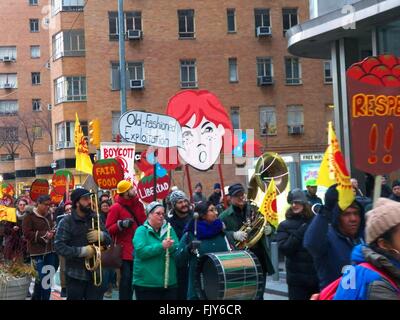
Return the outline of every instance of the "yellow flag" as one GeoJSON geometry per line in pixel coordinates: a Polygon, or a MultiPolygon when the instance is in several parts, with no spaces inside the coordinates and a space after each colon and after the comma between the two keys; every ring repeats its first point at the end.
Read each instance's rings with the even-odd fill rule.
{"type": "Polygon", "coordinates": [[[12,208],[1,205],[0,206],[0,221],[6,221],[16,223],[16,208],[12,208]]]}
{"type": "Polygon", "coordinates": [[[81,128],[77,113],[76,114],[76,118],[74,136],[75,149],[76,165],[76,170],[92,175],[92,171],[93,165],[90,158],[89,153],[88,145],[86,140],[83,135],[82,128],[81,128]]]}
{"type": "Polygon", "coordinates": [[[355,198],[355,196],[351,185],[350,178],[336,135],[333,129],[332,122],[329,122],[328,127],[328,146],[323,158],[318,175],[317,184],[328,187],[336,183],[339,196],[339,207],[344,210],[351,205],[355,198]]]}
{"type": "Polygon", "coordinates": [[[278,223],[278,219],[277,206],[276,197],[277,195],[275,182],[273,178],[272,178],[269,184],[263,200],[259,210],[264,216],[267,222],[268,222],[277,229],[278,223]]]}

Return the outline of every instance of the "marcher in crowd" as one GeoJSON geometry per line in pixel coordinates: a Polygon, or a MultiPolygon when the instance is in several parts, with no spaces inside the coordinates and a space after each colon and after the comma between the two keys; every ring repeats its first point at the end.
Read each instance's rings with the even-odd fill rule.
{"type": "Polygon", "coordinates": [[[309,300],[312,294],[319,291],[319,280],[314,265],[312,256],[308,252],[303,246],[303,242],[304,234],[309,224],[314,216],[304,193],[301,189],[294,189],[289,194],[288,201],[291,206],[286,212],[286,219],[279,224],[277,231],[276,239],[280,252],[285,256],[286,268],[286,279],[288,286],[288,294],[289,300],[309,300]]]}
{"type": "Polygon", "coordinates": [[[316,179],[312,178],[311,178],[306,181],[306,189],[305,193],[310,206],[312,206],[317,203],[322,204],[322,199],[317,196],[318,187],[317,184],[316,179]]]}
{"type": "Polygon", "coordinates": [[[192,196],[193,202],[195,204],[201,201],[206,201],[206,197],[204,196],[202,192],[203,188],[202,184],[199,181],[195,186],[195,191],[192,196]]]}
{"type": "Polygon", "coordinates": [[[392,193],[389,198],[390,199],[397,202],[400,202],[400,180],[397,180],[393,182],[392,187],[392,193]]]}
{"type": "Polygon", "coordinates": [[[146,211],[147,215],[147,219],[145,223],[137,229],[133,240],[135,259],[133,277],[133,283],[137,300],[173,300],[177,298],[177,273],[175,261],[175,256],[178,245],[178,239],[172,226],[169,232],[170,236],[168,239],[168,224],[165,219],[165,210],[161,203],[155,202],[151,202],[147,207],[146,211]],[[168,250],[169,258],[169,264],[166,263],[166,250],[168,250]],[[167,288],[164,288],[165,282],[165,273],[168,277],[167,282],[167,288]]]}
{"type": "Polygon", "coordinates": [[[228,241],[225,235],[222,221],[217,218],[217,210],[214,204],[210,202],[200,202],[194,207],[194,212],[198,214],[198,218],[192,219],[185,229],[184,235],[180,241],[177,257],[177,264],[184,265],[189,265],[189,277],[187,299],[190,300],[195,300],[199,299],[195,289],[195,281],[197,272],[198,258],[207,253],[220,252],[228,251],[231,249],[228,241]]]}
{"type": "Polygon", "coordinates": [[[132,300],[133,293],[132,282],[134,249],[132,242],[136,229],[145,222],[146,218],[144,207],[138,196],[135,188],[130,181],[122,180],[117,184],[117,191],[118,195],[115,198],[115,202],[111,207],[107,216],[106,225],[107,228],[114,241],[122,246],[122,265],[120,269],[119,296],[119,300],[132,300]]]}
{"type": "Polygon", "coordinates": [[[348,278],[343,277],[334,297],[334,300],[400,300],[400,204],[389,199],[381,198],[377,201],[375,208],[367,214],[366,235],[366,239],[367,245],[359,245],[355,247],[352,253],[352,261],[356,265],[354,275],[355,284],[349,287],[348,283],[348,278]]]}
{"type": "Polygon", "coordinates": [[[363,193],[359,187],[358,180],[356,178],[352,178],[350,179],[353,190],[355,194],[355,196],[365,197],[363,193]]]}
{"type": "Polygon", "coordinates": [[[388,198],[389,198],[392,193],[392,189],[388,184],[388,179],[387,175],[382,175],[382,184],[381,193],[381,197],[388,198]]]}
{"type": "Polygon", "coordinates": [[[72,207],[72,212],[61,220],[57,230],[55,241],[55,246],[58,254],[65,258],[66,287],[67,291],[67,300],[103,300],[103,287],[94,285],[94,275],[95,271],[98,280],[100,277],[99,270],[91,271],[87,270],[85,264],[85,259],[91,259],[97,254],[93,245],[97,245],[100,239],[102,245],[111,245],[111,239],[105,227],[101,222],[97,220],[97,215],[92,209],[91,197],[92,193],[85,189],[76,189],[71,193],[72,207]],[[97,228],[99,222],[100,224],[100,238],[97,228]],[[92,229],[92,221],[94,221],[95,229],[92,229]]]}
{"type": "Polygon", "coordinates": [[[222,195],[221,190],[221,186],[219,183],[215,183],[213,188],[214,190],[212,194],[210,196],[208,200],[210,202],[216,207],[217,206],[221,203],[221,199],[222,195]]]}

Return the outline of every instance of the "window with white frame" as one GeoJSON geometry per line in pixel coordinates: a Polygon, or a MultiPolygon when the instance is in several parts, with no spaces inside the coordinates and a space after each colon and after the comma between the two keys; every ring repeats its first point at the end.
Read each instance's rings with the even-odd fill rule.
{"type": "Polygon", "coordinates": [[[277,125],[276,114],[276,110],[275,106],[260,106],[259,110],[260,128],[260,135],[263,136],[272,136],[277,135],[277,125]]]}
{"type": "Polygon", "coordinates": [[[240,108],[236,106],[230,108],[230,115],[233,129],[240,129],[240,108]]]}
{"type": "Polygon", "coordinates": [[[18,105],[18,101],[16,100],[4,100],[0,101],[0,116],[7,116],[16,115],[18,112],[19,107],[18,105]]]}
{"type": "Polygon", "coordinates": [[[112,140],[115,141],[116,141],[117,136],[119,135],[119,121],[121,113],[120,111],[112,111],[112,140]]]}
{"type": "Polygon", "coordinates": [[[86,94],[86,77],[82,76],[76,76],[64,77],[66,76],[58,78],[54,81],[55,85],[54,84],[55,90],[55,102],[58,103],[76,101],[85,101],[87,97],[86,94]]]}
{"type": "Polygon", "coordinates": [[[41,104],[41,99],[32,99],[32,110],[37,112],[38,111],[42,111],[41,104]]]}
{"type": "Polygon", "coordinates": [[[285,36],[287,30],[298,24],[298,9],[296,8],[284,8],[282,9],[283,27],[283,35],[285,36]]]}
{"type": "Polygon", "coordinates": [[[32,6],[37,6],[38,4],[38,0],[29,0],[29,5],[32,6]]]}
{"type": "Polygon", "coordinates": [[[327,84],[331,84],[333,81],[332,74],[331,61],[325,61],[323,62],[324,68],[324,83],[327,84]]]}
{"type": "Polygon", "coordinates": [[[228,33],[235,33],[236,31],[236,10],[232,8],[228,9],[227,10],[227,25],[228,33]]]}
{"type": "Polygon", "coordinates": [[[31,75],[32,85],[40,85],[41,83],[41,81],[40,72],[32,72],[31,75]]]}
{"type": "MultiPolygon", "coordinates": [[[[139,11],[129,11],[125,12],[124,13],[124,30],[125,34],[128,30],[142,30],[142,21],[141,12],[139,11]]],[[[119,31],[118,12],[110,12],[108,13],[109,23],[109,39],[112,40],[118,40],[119,35],[119,31]]]]}
{"type": "Polygon", "coordinates": [[[285,68],[286,80],[286,84],[300,84],[302,83],[301,74],[301,67],[300,63],[299,58],[291,57],[286,57],[285,60],[285,68]]]}
{"type": "Polygon", "coordinates": [[[178,10],[178,14],[179,34],[179,38],[195,38],[195,33],[194,14],[194,10],[192,9],[189,9],[185,10],[178,10]]]}
{"type": "Polygon", "coordinates": [[[198,86],[197,81],[197,79],[196,60],[182,60],[181,59],[180,64],[181,88],[195,88],[198,86]]]}
{"type": "Polygon", "coordinates": [[[61,11],[82,11],[84,8],[87,0],[52,0],[52,14],[54,15],[61,11]]]}
{"type": "Polygon", "coordinates": [[[143,62],[128,62],[127,66],[128,72],[128,74],[127,75],[129,80],[144,80],[144,71],[143,62]]]}
{"type": "Polygon", "coordinates": [[[17,59],[17,50],[16,46],[1,46],[0,49],[0,60],[5,60],[7,59],[16,61],[15,60],[17,59]],[[3,58],[7,58],[5,59],[3,58]]]}
{"type": "MultiPolygon", "coordinates": [[[[73,121],[67,121],[69,122],[65,122],[59,123],[55,125],[56,129],[56,149],[70,148],[74,148],[74,138],[75,122],[73,121]]],[[[88,131],[88,126],[87,121],[80,121],[81,126],[83,133],[83,134],[87,139],[88,131]]]]}
{"type": "Polygon", "coordinates": [[[237,62],[237,58],[230,58],[228,59],[229,69],[229,81],[232,82],[238,82],[238,71],[237,62]]]}
{"type": "Polygon", "coordinates": [[[257,57],[257,77],[273,77],[273,68],[272,59],[268,57],[257,57]]]}
{"type": "Polygon", "coordinates": [[[32,127],[33,137],[36,139],[41,139],[43,136],[43,131],[41,126],[34,126],[32,127]]]}
{"type": "Polygon", "coordinates": [[[34,45],[36,46],[31,46],[30,49],[31,54],[31,58],[35,59],[36,58],[40,58],[41,54],[40,50],[40,46],[38,45],[34,45]]]}
{"type": "Polygon", "coordinates": [[[291,105],[287,107],[288,121],[288,128],[289,134],[300,134],[304,132],[304,117],[303,106],[299,105],[291,105]]]}
{"type": "Polygon", "coordinates": [[[39,32],[39,19],[29,19],[30,27],[30,32],[39,32]]]}
{"type": "Polygon", "coordinates": [[[18,87],[17,78],[17,74],[15,73],[7,73],[5,74],[0,74],[0,89],[11,88],[16,88],[18,87]]]}
{"type": "Polygon", "coordinates": [[[53,36],[52,42],[53,50],[53,60],[57,60],[59,58],[63,56],[85,56],[85,41],[84,30],[69,30],[67,31],[63,31],[53,36]]]}
{"type": "Polygon", "coordinates": [[[256,9],[254,10],[255,20],[255,29],[257,35],[257,28],[260,27],[267,27],[271,26],[270,19],[270,10],[265,8],[261,9],[256,9]]]}
{"type": "MultiPolygon", "coordinates": [[[[144,80],[144,63],[142,62],[128,62],[127,65],[127,85],[129,88],[129,84],[130,80],[144,80]]],[[[120,90],[120,81],[119,62],[111,62],[111,89],[114,90],[120,90]]]]}
{"type": "Polygon", "coordinates": [[[112,62],[111,65],[111,75],[110,73],[111,79],[111,89],[114,90],[120,90],[120,78],[119,63],[117,62],[112,62]]]}

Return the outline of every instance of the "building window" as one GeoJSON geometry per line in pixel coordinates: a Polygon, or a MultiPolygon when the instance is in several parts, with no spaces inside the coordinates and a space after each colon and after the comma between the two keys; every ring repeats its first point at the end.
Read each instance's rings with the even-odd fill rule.
{"type": "Polygon", "coordinates": [[[17,50],[16,46],[4,46],[0,47],[0,60],[7,61],[16,61],[17,57],[17,50]]]}
{"type": "Polygon", "coordinates": [[[38,0],[29,0],[29,5],[32,6],[37,6],[38,4],[38,0]]]}
{"type": "Polygon", "coordinates": [[[18,108],[19,108],[17,100],[3,100],[1,101],[0,102],[0,116],[9,116],[16,115],[18,112],[18,108]]]}
{"type": "MultiPolygon", "coordinates": [[[[74,138],[75,122],[64,122],[56,124],[56,149],[73,148],[74,148],[74,138]]],[[[88,131],[88,126],[87,121],[80,121],[80,122],[84,137],[87,139],[88,131]]]]}
{"type": "Polygon", "coordinates": [[[332,84],[333,79],[332,78],[331,61],[325,61],[323,62],[324,66],[324,83],[327,84],[332,84]]]}
{"type": "Polygon", "coordinates": [[[194,38],[195,36],[194,15],[194,11],[193,9],[189,9],[187,10],[178,10],[179,35],[179,38],[194,38]]]}
{"type": "Polygon", "coordinates": [[[258,78],[263,77],[273,77],[273,68],[272,59],[268,57],[258,57],[257,60],[257,76],[258,78]]]}
{"type": "Polygon", "coordinates": [[[297,8],[284,8],[283,10],[282,8],[283,26],[283,35],[285,36],[287,30],[298,24],[298,12],[297,8]]]}
{"type": "Polygon", "coordinates": [[[120,76],[119,67],[119,63],[116,63],[112,62],[111,65],[111,89],[114,90],[120,90],[120,76]]]}
{"type": "Polygon", "coordinates": [[[301,76],[301,67],[300,62],[298,58],[290,57],[286,57],[285,60],[286,80],[286,84],[300,84],[302,83],[301,76]]]}
{"type": "Polygon", "coordinates": [[[14,143],[19,141],[18,134],[18,128],[16,127],[10,127],[6,126],[8,127],[0,127],[0,140],[6,143],[14,143]]]}
{"type": "Polygon", "coordinates": [[[238,82],[238,75],[237,62],[237,58],[229,58],[228,63],[229,61],[229,81],[232,82],[238,82]]]}
{"type": "MultiPolygon", "coordinates": [[[[128,30],[142,30],[142,23],[141,12],[139,11],[130,11],[128,12],[124,12],[124,33],[126,34],[128,30]]],[[[119,31],[118,12],[110,12],[108,13],[109,21],[109,39],[112,40],[118,40],[119,35],[119,31]]]]}
{"type": "Polygon", "coordinates": [[[55,80],[55,100],[56,104],[58,103],[74,101],[86,101],[86,77],[82,76],[77,76],[73,77],[61,77],[55,80]]]}
{"type": "Polygon", "coordinates": [[[31,73],[31,75],[32,85],[40,85],[41,81],[40,76],[40,72],[35,72],[31,73]]]}
{"type": "Polygon", "coordinates": [[[14,161],[12,160],[17,159],[19,158],[19,154],[15,154],[15,152],[13,155],[9,154],[1,154],[0,157],[0,161],[14,161]]]}
{"type": "Polygon", "coordinates": [[[197,88],[198,84],[197,83],[197,75],[196,64],[196,60],[181,60],[180,63],[181,86],[181,88],[197,88]]]}
{"type": "Polygon", "coordinates": [[[270,21],[270,14],[269,9],[256,9],[254,10],[255,18],[255,26],[256,36],[257,34],[257,28],[262,27],[269,27],[271,26],[270,21]]]}
{"type": "Polygon", "coordinates": [[[41,55],[40,50],[40,46],[31,46],[30,49],[31,54],[31,58],[40,58],[41,55]]]}
{"type": "Polygon", "coordinates": [[[119,121],[121,113],[120,111],[113,111],[112,114],[112,141],[116,141],[117,137],[119,134],[119,121]]]}
{"type": "Polygon", "coordinates": [[[16,88],[18,87],[17,78],[17,74],[0,74],[0,89],[9,89],[16,88]]]}
{"type": "MultiPolygon", "coordinates": [[[[144,66],[143,62],[128,62],[127,65],[127,82],[126,84],[128,88],[129,86],[130,80],[144,80],[144,66]]],[[[119,62],[112,62],[111,65],[111,89],[114,90],[120,90],[120,81],[119,62]]]]}
{"type": "Polygon", "coordinates": [[[260,124],[260,135],[263,136],[272,136],[277,135],[277,127],[276,114],[276,110],[274,106],[260,106],[259,114],[260,124]]]}
{"type": "Polygon", "coordinates": [[[53,60],[57,60],[59,58],[63,56],[85,56],[85,41],[84,30],[68,30],[70,31],[61,32],[53,36],[52,42],[53,56],[53,60]]]}
{"type": "Polygon", "coordinates": [[[30,22],[30,32],[39,32],[39,19],[31,19],[29,20],[30,22]]]}
{"type": "Polygon", "coordinates": [[[288,106],[288,133],[291,134],[300,134],[304,133],[304,121],[303,106],[299,106],[295,105],[293,106],[288,106]]]}
{"type": "Polygon", "coordinates": [[[41,104],[41,99],[32,99],[32,110],[35,111],[42,111],[41,104]]]}
{"type": "Polygon", "coordinates": [[[230,115],[233,128],[234,129],[240,129],[240,114],[239,107],[231,107],[230,111],[230,115]]]}
{"type": "Polygon", "coordinates": [[[42,127],[38,126],[33,126],[32,129],[33,133],[33,137],[36,139],[41,139],[43,135],[42,131],[42,127]]]}
{"type": "Polygon", "coordinates": [[[228,33],[235,33],[236,31],[236,10],[234,9],[227,9],[227,27],[228,33]]]}
{"type": "Polygon", "coordinates": [[[81,11],[83,10],[85,6],[86,0],[52,0],[52,14],[54,15],[61,11],[81,11]]]}

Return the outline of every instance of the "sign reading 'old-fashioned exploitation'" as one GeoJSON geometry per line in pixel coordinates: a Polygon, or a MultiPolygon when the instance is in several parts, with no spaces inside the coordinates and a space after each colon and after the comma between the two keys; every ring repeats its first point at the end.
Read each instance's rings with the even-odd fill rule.
{"type": "Polygon", "coordinates": [[[120,135],[122,136],[125,141],[134,143],[154,146],[159,147],[168,147],[181,146],[182,138],[181,128],[176,119],[168,116],[159,114],[136,111],[129,111],[121,116],[119,124],[120,135]]]}
{"type": "Polygon", "coordinates": [[[400,59],[392,55],[381,55],[377,57],[369,57],[362,61],[351,66],[347,71],[348,98],[351,104],[351,120],[352,152],[357,169],[373,174],[387,174],[400,168],[400,139],[394,139],[400,136],[400,59]]]}
{"type": "Polygon", "coordinates": [[[117,184],[124,179],[124,173],[122,168],[120,164],[117,160],[113,158],[97,160],[93,166],[93,178],[96,184],[102,189],[113,189],[117,188],[117,184]]]}
{"type": "Polygon", "coordinates": [[[45,179],[38,179],[34,180],[31,186],[30,193],[30,197],[33,201],[37,201],[38,198],[43,195],[48,195],[49,193],[49,184],[47,180],[45,179]]]}
{"type": "MultiPolygon", "coordinates": [[[[146,176],[142,178],[138,185],[137,191],[139,196],[141,200],[148,203],[154,200],[154,176],[153,175],[149,176],[146,176]]],[[[157,178],[156,185],[157,199],[164,199],[168,194],[170,185],[169,181],[169,177],[170,176],[166,175],[161,178],[157,178]]]]}

